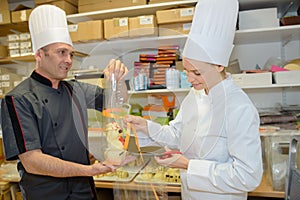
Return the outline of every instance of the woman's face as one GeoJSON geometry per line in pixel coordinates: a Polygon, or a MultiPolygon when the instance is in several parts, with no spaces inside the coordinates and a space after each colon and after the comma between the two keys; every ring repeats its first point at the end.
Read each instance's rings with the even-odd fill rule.
{"type": "Polygon", "coordinates": [[[200,90],[204,89],[208,91],[211,88],[218,83],[223,80],[223,78],[220,72],[224,70],[224,67],[195,60],[189,59],[184,57],[183,60],[183,64],[187,74],[188,78],[188,80],[196,90],[200,90]]]}

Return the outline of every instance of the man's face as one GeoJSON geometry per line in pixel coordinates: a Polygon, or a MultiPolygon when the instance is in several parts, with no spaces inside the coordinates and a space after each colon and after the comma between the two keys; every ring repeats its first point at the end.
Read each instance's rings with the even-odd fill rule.
{"type": "Polygon", "coordinates": [[[183,64],[187,74],[188,78],[188,80],[196,90],[208,89],[208,90],[218,83],[222,80],[222,75],[221,77],[220,71],[222,71],[223,67],[199,61],[186,58],[183,58],[183,64]]]}
{"type": "Polygon", "coordinates": [[[36,57],[38,61],[39,65],[37,71],[42,75],[46,77],[52,81],[56,81],[61,80],[67,77],[68,73],[72,66],[72,59],[74,51],[73,47],[67,44],[61,43],[55,43],[48,45],[38,50],[37,54],[36,52],[36,57]]]}

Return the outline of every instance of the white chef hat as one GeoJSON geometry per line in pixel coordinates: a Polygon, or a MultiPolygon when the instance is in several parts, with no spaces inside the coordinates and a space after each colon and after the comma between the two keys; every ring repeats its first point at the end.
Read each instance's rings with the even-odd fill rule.
{"type": "Polygon", "coordinates": [[[72,46],[72,42],[69,33],[68,28],[65,11],[53,5],[42,5],[35,8],[32,12],[29,18],[29,28],[32,40],[32,44],[34,53],[39,49],[45,46],[50,44],[59,42],[68,44],[72,46]]]}
{"type": "Polygon", "coordinates": [[[188,58],[213,64],[221,65],[227,67],[231,53],[234,46],[233,43],[234,38],[237,19],[238,11],[238,0],[199,0],[196,6],[192,24],[191,29],[184,48],[183,53],[184,57],[188,58]]]}

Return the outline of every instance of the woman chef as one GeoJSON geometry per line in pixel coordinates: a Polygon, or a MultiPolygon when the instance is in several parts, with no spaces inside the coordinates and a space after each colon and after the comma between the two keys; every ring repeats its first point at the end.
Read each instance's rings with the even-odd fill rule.
{"type": "Polygon", "coordinates": [[[261,147],[259,131],[259,117],[256,109],[245,93],[235,85],[230,76],[224,72],[224,68],[228,63],[232,49],[238,10],[238,0],[201,0],[197,4],[191,29],[183,53],[183,61],[189,80],[193,87],[182,103],[178,114],[169,126],[163,126],[136,116],[127,116],[124,121],[132,123],[139,132],[139,138],[144,142],[148,139],[170,147],[179,149],[181,153],[169,151],[170,156],[156,157],[157,162],[165,166],[181,168],[182,198],[187,200],[247,200],[247,191],[252,191],[259,185],[262,175],[262,168],[261,147]]]}

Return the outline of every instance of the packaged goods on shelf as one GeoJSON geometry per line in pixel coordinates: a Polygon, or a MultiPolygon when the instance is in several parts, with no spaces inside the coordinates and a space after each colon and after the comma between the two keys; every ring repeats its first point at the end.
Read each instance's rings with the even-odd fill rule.
{"type": "Polygon", "coordinates": [[[286,71],[274,72],[273,75],[275,83],[280,84],[300,84],[300,70],[294,70],[290,71],[286,71]]]}
{"type": "Polygon", "coordinates": [[[153,15],[149,15],[145,16],[141,16],[130,18],[129,19],[129,37],[148,36],[156,36],[158,35],[156,17],[153,15]]]}
{"type": "Polygon", "coordinates": [[[267,85],[271,85],[272,83],[272,73],[270,72],[265,72],[263,73],[246,73],[236,74],[232,74],[232,78],[235,83],[240,86],[252,86],[267,85]]]}
{"type": "Polygon", "coordinates": [[[181,22],[191,22],[193,18],[194,12],[194,7],[189,7],[191,8],[180,8],[176,9],[162,10],[156,11],[157,21],[158,24],[178,23],[181,22]]]}
{"type": "Polygon", "coordinates": [[[239,29],[242,30],[249,29],[266,28],[275,27],[279,27],[279,20],[277,17],[277,8],[267,8],[263,9],[259,9],[251,10],[240,11],[239,14],[239,29]]]}
{"type": "Polygon", "coordinates": [[[149,80],[150,72],[150,63],[135,62],[134,65],[134,75],[133,81],[134,89],[135,91],[144,90],[148,89],[149,80]]]}
{"type": "Polygon", "coordinates": [[[9,49],[9,56],[12,57],[17,57],[21,56],[19,47],[18,49],[9,49]]]}
{"type": "Polygon", "coordinates": [[[30,38],[30,34],[28,33],[22,33],[18,34],[11,34],[7,36],[8,46],[9,56],[12,57],[24,56],[33,55],[32,44],[30,38]]]}
{"type": "MultiPolygon", "coordinates": [[[[92,20],[94,21],[79,22],[78,25],[77,34],[78,32],[77,39],[78,41],[82,42],[93,41],[98,40],[99,41],[104,39],[103,34],[103,21],[101,20],[92,20]]],[[[76,32],[73,32],[73,38],[75,33],[76,32]]],[[[75,37],[76,39],[76,36],[75,37]]]]}
{"type": "Polygon", "coordinates": [[[180,74],[178,70],[171,68],[166,70],[166,85],[167,89],[175,89],[180,88],[180,74]]]}
{"type": "Polygon", "coordinates": [[[129,28],[128,17],[123,17],[125,18],[118,18],[108,19],[104,20],[104,38],[110,40],[108,39],[121,38],[128,37],[129,35],[129,28]]]}
{"type": "Polygon", "coordinates": [[[8,42],[19,41],[20,39],[19,34],[10,34],[8,35],[7,36],[7,40],[8,42]]]}
{"type": "Polygon", "coordinates": [[[31,39],[30,33],[20,33],[19,36],[19,40],[22,41],[30,41],[31,39]]]}
{"type": "Polygon", "coordinates": [[[163,24],[159,25],[159,36],[179,35],[184,34],[189,34],[191,26],[191,22],[187,22],[185,23],[183,22],[181,23],[163,24]]]}
{"type": "Polygon", "coordinates": [[[146,0],[106,0],[96,1],[90,0],[79,0],[78,3],[78,11],[79,13],[95,11],[112,9],[117,8],[128,7],[133,6],[144,5],[148,4],[146,0]]]}
{"type": "Polygon", "coordinates": [[[25,9],[27,10],[23,10],[13,11],[11,12],[12,22],[14,23],[27,22],[31,13],[33,9],[25,9]]]}
{"type": "Polygon", "coordinates": [[[23,80],[23,76],[22,75],[14,74],[16,73],[7,72],[5,73],[0,74],[1,90],[2,88],[3,94],[4,94],[8,92],[16,86],[19,82],[23,80]]]}

